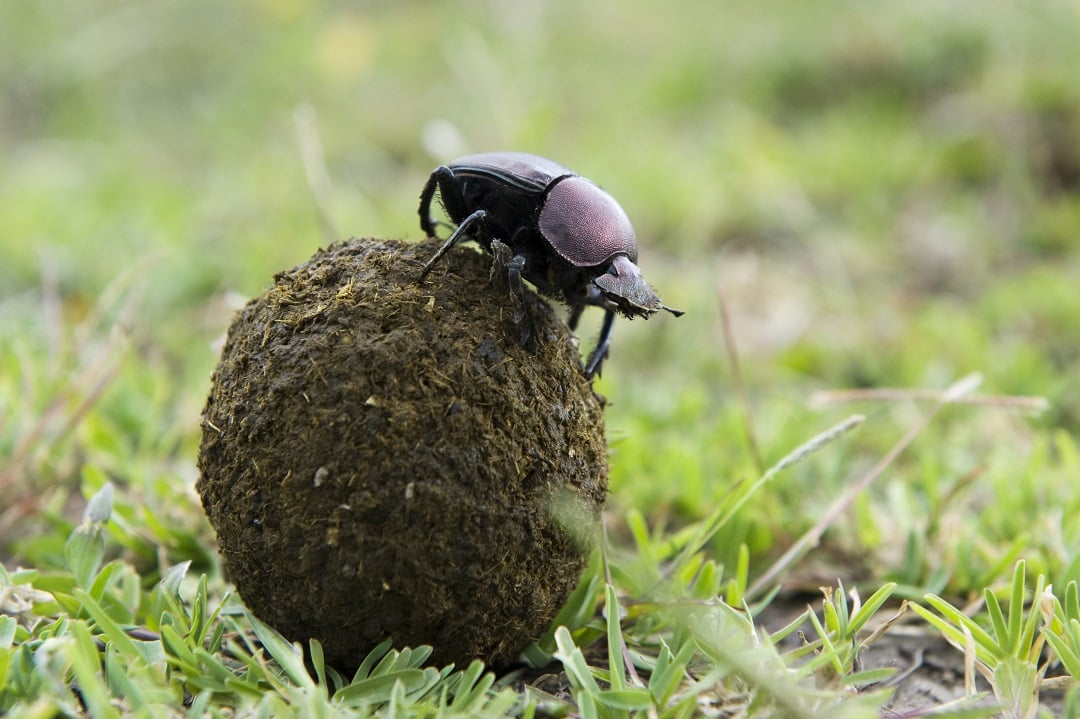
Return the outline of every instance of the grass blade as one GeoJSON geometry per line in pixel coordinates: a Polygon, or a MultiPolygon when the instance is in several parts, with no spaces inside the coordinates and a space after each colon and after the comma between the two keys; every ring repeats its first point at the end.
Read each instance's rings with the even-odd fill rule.
{"type": "Polygon", "coordinates": [[[626,687],[624,656],[623,653],[623,639],[621,629],[620,609],[615,589],[610,583],[605,586],[608,655],[610,671],[610,682],[613,690],[620,690],[626,687]]]}

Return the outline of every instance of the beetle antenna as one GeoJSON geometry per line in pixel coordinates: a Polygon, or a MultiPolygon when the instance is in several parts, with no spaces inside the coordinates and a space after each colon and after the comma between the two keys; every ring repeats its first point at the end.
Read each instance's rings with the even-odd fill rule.
{"type": "Polygon", "coordinates": [[[665,310],[677,317],[682,316],[685,312],[685,311],[672,308],[668,306],[661,304],[661,309],[665,310]]]}

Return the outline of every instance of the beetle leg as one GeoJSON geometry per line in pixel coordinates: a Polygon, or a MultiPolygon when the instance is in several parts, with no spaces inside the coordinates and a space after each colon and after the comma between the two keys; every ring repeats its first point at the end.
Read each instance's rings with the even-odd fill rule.
{"type": "Polygon", "coordinates": [[[590,356],[585,369],[585,375],[586,379],[590,379],[599,374],[602,363],[607,356],[609,352],[612,331],[616,314],[614,310],[610,309],[606,312],[602,326],[598,343],[592,354],[590,356]]]}
{"type": "MultiPolygon", "coordinates": [[[[435,237],[435,226],[442,223],[437,221],[431,214],[431,206],[436,188],[439,189],[444,206],[448,203],[457,208],[462,204],[460,197],[454,194],[458,192],[454,185],[454,172],[446,166],[439,166],[430,175],[421,192],[418,213],[420,217],[420,227],[427,237],[435,237]]],[[[448,208],[448,212],[452,217],[456,214],[448,208]]],[[[465,213],[461,212],[457,216],[465,213]]]]}
{"type": "Polygon", "coordinates": [[[568,326],[571,331],[575,331],[585,306],[584,304],[573,305],[567,321],[568,326]]]}
{"type": "Polygon", "coordinates": [[[420,227],[427,237],[432,237],[435,235],[434,228],[436,221],[431,215],[430,209],[434,194],[437,184],[439,171],[444,168],[440,167],[435,170],[429,177],[422,190],[420,197],[420,203],[418,211],[420,218],[420,227]]]}
{"type": "Polygon", "coordinates": [[[507,265],[510,289],[518,301],[520,307],[519,311],[520,315],[515,314],[515,321],[521,325],[520,345],[525,346],[534,333],[533,318],[529,307],[526,303],[527,299],[522,281],[523,270],[526,262],[526,256],[519,254],[513,257],[507,265]]]}
{"type": "Polygon", "coordinates": [[[435,254],[424,266],[419,279],[423,280],[432,268],[445,254],[449,249],[461,239],[469,234],[475,226],[483,222],[486,216],[485,210],[478,210],[463,220],[449,237],[443,245],[435,254]]]}

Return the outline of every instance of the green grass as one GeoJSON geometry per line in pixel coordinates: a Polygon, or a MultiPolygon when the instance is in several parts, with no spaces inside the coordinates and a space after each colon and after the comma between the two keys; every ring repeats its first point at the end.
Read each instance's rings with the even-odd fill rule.
{"type": "MultiPolygon", "coordinates": [[[[1080,239],[1080,11],[1055,1],[969,6],[930,0],[889,7],[841,2],[622,3],[323,6],[276,0],[192,3],[0,3],[0,712],[15,716],[334,716],[690,716],[728,709],[758,716],[877,715],[889,692],[858,669],[853,653],[904,599],[923,607],[900,619],[943,632],[1019,717],[1034,710],[1041,674],[1079,677],[1080,511],[1080,239]],[[645,276],[685,317],[619,324],[603,379],[612,463],[607,552],[597,555],[563,614],[528,657],[562,664],[571,695],[556,697],[479,667],[428,667],[423,648],[379,647],[358,675],[343,677],[321,663],[317,645],[294,647],[247,615],[225,581],[194,488],[199,421],[220,339],[235,307],[323,245],[349,235],[419,237],[414,205],[429,169],[461,152],[508,147],[547,154],[605,185],[635,219],[645,276]],[[765,626],[769,598],[826,585],[804,643],[792,649],[793,627],[765,626]],[[935,396],[977,372],[982,383],[939,407],[935,396]],[[856,414],[863,420],[817,447],[812,440],[856,414]]],[[[1080,716],[1080,694],[1071,693],[1064,711],[1080,716]]]]}

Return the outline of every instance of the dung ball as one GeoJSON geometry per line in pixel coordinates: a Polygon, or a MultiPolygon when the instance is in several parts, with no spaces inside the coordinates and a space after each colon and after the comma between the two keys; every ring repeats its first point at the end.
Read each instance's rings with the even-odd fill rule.
{"type": "Polygon", "coordinates": [[[530,640],[542,634],[580,577],[598,526],[608,475],[602,401],[584,377],[574,337],[550,307],[530,291],[525,297],[533,322],[533,337],[523,348],[521,303],[500,284],[491,256],[466,247],[453,248],[420,283],[418,273],[440,244],[352,239],[320,251],[306,263],[275,276],[273,288],[247,304],[229,330],[203,416],[197,489],[216,536],[226,572],[253,613],[292,640],[319,639],[329,662],[341,668],[355,668],[372,648],[388,637],[398,646],[432,645],[434,661],[462,665],[477,657],[495,666],[511,664],[530,640]]]}

